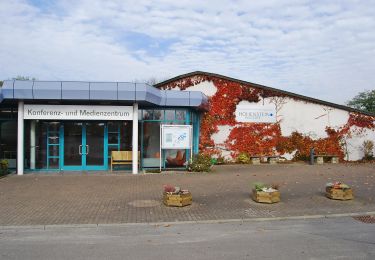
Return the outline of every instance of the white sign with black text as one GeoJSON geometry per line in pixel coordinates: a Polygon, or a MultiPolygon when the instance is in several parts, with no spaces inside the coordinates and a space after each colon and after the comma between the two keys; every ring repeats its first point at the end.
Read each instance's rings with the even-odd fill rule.
{"type": "Polygon", "coordinates": [[[238,122],[242,122],[263,123],[276,123],[277,121],[276,114],[276,110],[274,106],[262,106],[242,105],[238,105],[236,111],[235,110],[236,120],[238,122]]]}
{"type": "Polygon", "coordinates": [[[132,120],[133,112],[133,106],[104,106],[82,105],[47,105],[25,104],[24,107],[24,119],[34,119],[57,120],[132,120]]]}

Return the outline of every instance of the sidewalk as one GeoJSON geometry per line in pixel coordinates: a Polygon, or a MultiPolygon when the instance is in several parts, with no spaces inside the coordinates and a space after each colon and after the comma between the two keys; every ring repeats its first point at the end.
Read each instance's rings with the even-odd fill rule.
{"type": "Polygon", "coordinates": [[[42,225],[132,223],[215,220],[228,219],[283,217],[294,216],[364,212],[375,211],[375,164],[308,165],[294,164],[284,165],[237,165],[215,166],[213,173],[183,173],[149,174],[135,176],[128,174],[71,173],[62,175],[54,173],[48,174],[30,174],[22,176],[11,175],[0,179],[0,226],[16,225],[42,225]],[[160,202],[163,184],[170,184],[189,189],[193,195],[193,205],[183,208],[167,208],[160,202]],[[250,184],[256,181],[280,184],[282,199],[280,203],[269,205],[255,203],[250,197],[250,184]],[[334,201],[324,197],[325,182],[340,180],[352,186],[356,198],[352,201],[334,201]]]}

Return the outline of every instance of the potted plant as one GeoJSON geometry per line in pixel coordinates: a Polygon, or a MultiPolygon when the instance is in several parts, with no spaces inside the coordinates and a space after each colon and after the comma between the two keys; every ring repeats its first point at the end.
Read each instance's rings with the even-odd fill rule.
{"type": "Polygon", "coordinates": [[[332,183],[327,183],[326,186],[326,197],[337,200],[350,200],[354,198],[352,190],[349,185],[339,182],[336,182],[332,183]]]}
{"type": "Polygon", "coordinates": [[[259,203],[268,203],[270,204],[280,202],[280,198],[279,185],[275,184],[271,185],[269,185],[262,183],[254,183],[253,185],[252,196],[253,200],[259,203]]]}
{"type": "Polygon", "coordinates": [[[192,197],[191,193],[187,190],[184,190],[179,187],[177,187],[170,185],[164,185],[163,200],[163,201],[166,206],[171,206],[182,207],[193,204],[192,203],[192,197]]]}

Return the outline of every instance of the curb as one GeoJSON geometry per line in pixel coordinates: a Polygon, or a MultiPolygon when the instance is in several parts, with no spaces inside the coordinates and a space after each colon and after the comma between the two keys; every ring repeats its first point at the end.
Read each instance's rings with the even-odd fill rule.
{"type": "Polygon", "coordinates": [[[25,229],[43,230],[64,229],[92,228],[111,227],[121,227],[144,226],[165,226],[174,225],[197,224],[210,224],[233,223],[256,222],[276,221],[297,220],[301,220],[331,218],[350,217],[366,215],[375,215],[375,210],[370,212],[344,213],[333,214],[323,215],[312,215],[296,216],[280,217],[258,218],[231,219],[211,220],[185,221],[159,222],[137,223],[121,223],[99,224],[72,224],[50,225],[40,225],[10,226],[0,226],[0,230],[25,229]]]}

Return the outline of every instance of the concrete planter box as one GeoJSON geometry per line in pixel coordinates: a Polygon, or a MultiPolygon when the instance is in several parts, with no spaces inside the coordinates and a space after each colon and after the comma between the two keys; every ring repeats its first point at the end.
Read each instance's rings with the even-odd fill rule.
{"type": "Polygon", "coordinates": [[[338,189],[330,187],[326,187],[326,197],[336,200],[351,200],[354,198],[353,193],[351,188],[347,189],[338,189]]]}
{"type": "Polygon", "coordinates": [[[278,158],[276,157],[269,157],[268,159],[268,163],[271,164],[277,164],[278,162],[278,158]]]}
{"type": "Polygon", "coordinates": [[[259,203],[266,203],[270,204],[280,202],[280,193],[279,191],[271,192],[255,191],[257,190],[253,189],[252,197],[254,201],[255,201],[259,203]]]}
{"type": "Polygon", "coordinates": [[[261,163],[260,158],[261,157],[251,157],[250,160],[251,160],[251,164],[258,165],[261,163]]]}
{"type": "Polygon", "coordinates": [[[163,201],[166,206],[170,206],[181,207],[187,206],[192,204],[192,196],[190,192],[185,194],[169,194],[165,192],[163,194],[163,201]]]}

